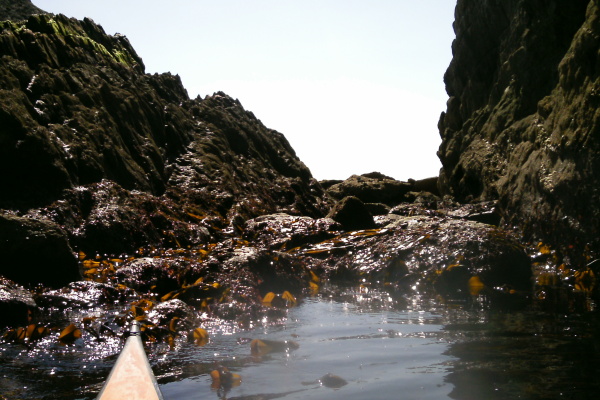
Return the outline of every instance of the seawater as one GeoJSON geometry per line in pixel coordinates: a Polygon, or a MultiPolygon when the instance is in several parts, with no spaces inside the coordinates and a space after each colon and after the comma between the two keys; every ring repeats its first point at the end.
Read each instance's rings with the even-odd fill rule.
{"type": "MultiPolygon", "coordinates": [[[[230,369],[242,377],[242,384],[227,391],[211,389],[211,377],[205,374],[162,385],[164,395],[171,399],[198,398],[232,398],[265,399],[274,398],[297,399],[389,399],[400,395],[406,398],[435,399],[446,398],[453,386],[443,381],[453,357],[445,355],[448,345],[442,334],[443,327],[440,316],[425,311],[365,310],[354,304],[328,299],[307,299],[299,306],[290,310],[287,322],[281,326],[268,326],[255,333],[252,338],[275,340],[293,340],[299,344],[299,349],[252,358],[248,344],[234,345],[234,350],[227,349],[224,355],[219,352],[225,345],[219,343],[221,338],[214,338],[213,344],[198,351],[197,362],[204,363],[208,358],[226,365],[231,365],[230,369]],[[341,377],[348,383],[340,388],[329,388],[319,383],[319,378],[328,373],[341,377]]],[[[231,338],[223,338],[226,343],[237,343],[231,338]]]]}
{"type": "MultiPolygon", "coordinates": [[[[499,310],[486,306],[485,301],[449,302],[436,298],[391,296],[384,291],[370,291],[364,288],[336,288],[320,295],[303,299],[298,306],[288,309],[284,318],[266,319],[253,327],[241,329],[234,321],[204,326],[210,333],[210,342],[201,347],[181,339],[173,349],[164,343],[146,344],[149,358],[166,399],[262,400],[267,399],[454,399],[460,400],[515,399],[596,399],[600,388],[600,321],[597,310],[565,313],[537,309],[531,306],[518,310],[499,310]],[[297,349],[256,356],[251,353],[250,343],[252,339],[293,340],[299,345],[297,349]],[[241,377],[241,385],[224,388],[213,384],[209,373],[220,364],[241,377]],[[326,374],[333,374],[343,379],[347,384],[329,387],[318,380],[326,374]]],[[[121,343],[117,338],[98,343],[86,337],[82,338],[73,346],[59,346],[53,338],[46,338],[31,348],[6,343],[0,344],[0,399],[94,399],[117,356],[121,343]]]]}

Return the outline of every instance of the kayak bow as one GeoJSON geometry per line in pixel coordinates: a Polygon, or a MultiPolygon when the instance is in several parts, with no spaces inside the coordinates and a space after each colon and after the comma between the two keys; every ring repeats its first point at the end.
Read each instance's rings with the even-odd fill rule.
{"type": "Polygon", "coordinates": [[[133,321],[131,328],[130,333],[120,354],[96,400],[114,400],[118,399],[139,400],[163,400],[163,397],[149,363],[146,355],[140,335],[141,333],[138,321],[133,321]]]}

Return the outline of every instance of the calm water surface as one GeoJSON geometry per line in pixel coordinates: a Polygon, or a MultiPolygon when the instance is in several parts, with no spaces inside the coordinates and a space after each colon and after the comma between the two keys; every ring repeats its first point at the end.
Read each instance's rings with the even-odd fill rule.
{"type": "Polygon", "coordinates": [[[404,398],[435,399],[446,398],[453,387],[444,380],[453,357],[444,354],[449,346],[442,334],[441,316],[424,311],[366,310],[355,304],[326,299],[310,299],[290,311],[288,321],[282,326],[264,328],[252,337],[274,340],[293,340],[299,344],[299,348],[288,352],[273,353],[259,358],[251,357],[249,344],[236,344],[244,333],[235,334],[230,337],[216,337],[210,345],[197,352],[197,363],[205,363],[207,358],[230,366],[231,370],[242,376],[243,383],[227,392],[211,389],[211,378],[205,374],[162,385],[163,394],[169,398],[224,398],[349,399],[390,399],[400,395],[404,398]],[[320,385],[319,378],[329,373],[342,377],[348,383],[338,389],[320,385]]]}
{"type": "MultiPolygon", "coordinates": [[[[264,321],[254,328],[241,330],[232,322],[205,326],[212,336],[207,346],[199,347],[181,339],[172,350],[165,344],[148,345],[149,358],[166,399],[365,399],[596,399],[600,389],[600,325],[597,312],[565,313],[530,308],[518,311],[495,310],[477,301],[450,305],[437,300],[391,298],[386,292],[368,292],[364,289],[337,290],[306,300],[289,310],[285,319],[264,321]],[[251,339],[292,340],[299,345],[297,349],[253,356],[250,349],[251,339]],[[241,385],[226,389],[211,387],[210,372],[219,364],[242,377],[241,385]],[[329,387],[318,380],[326,374],[335,374],[346,382],[329,387]]],[[[98,344],[84,332],[84,337],[72,346],[57,346],[55,338],[48,338],[29,349],[13,344],[0,344],[0,399],[94,399],[123,344],[117,339],[98,344]]]]}

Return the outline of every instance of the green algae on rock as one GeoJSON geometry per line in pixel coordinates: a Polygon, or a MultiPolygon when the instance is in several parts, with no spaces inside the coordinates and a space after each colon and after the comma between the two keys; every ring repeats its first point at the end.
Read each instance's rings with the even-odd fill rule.
{"type": "Polygon", "coordinates": [[[67,232],[70,243],[79,250],[114,253],[131,252],[140,246],[151,245],[178,247],[205,243],[210,234],[218,234],[234,217],[251,218],[265,213],[282,212],[319,216],[327,212],[330,201],[281,133],[267,128],[238,101],[220,92],[205,98],[190,99],[179,78],[170,74],[145,75],[143,62],[123,35],[110,36],[90,19],[80,21],[60,15],[31,15],[27,20],[2,22],[0,29],[0,143],[0,169],[12,172],[0,175],[0,208],[36,219],[47,219],[56,222],[67,232]]]}

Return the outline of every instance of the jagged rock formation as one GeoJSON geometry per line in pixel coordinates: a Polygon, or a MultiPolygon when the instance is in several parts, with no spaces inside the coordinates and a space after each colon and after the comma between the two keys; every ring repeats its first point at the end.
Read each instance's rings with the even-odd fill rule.
{"type": "Polygon", "coordinates": [[[26,19],[30,16],[36,14],[44,14],[45,12],[39,8],[32,4],[30,0],[0,0],[0,21],[7,20],[22,20],[26,19]]]}
{"type": "Polygon", "coordinates": [[[462,201],[499,199],[505,224],[519,226],[527,236],[547,240],[581,255],[589,242],[597,251],[600,228],[600,194],[599,190],[600,152],[600,51],[600,8],[597,0],[568,0],[540,1],[497,0],[482,2],[459,0],[456,9],[454,57],[445,75],[446,88],[449,95],[447,110],[440,118],[439,129],[443,140],[438,153],[443,165],[440,176],[441,189],[462,201]]]}
{"type": "Polygon", "coordinates": [[[283,135],[267,128],[237,101],[220,92],[206,98],[190,99],[179,78],[170,74],[145,74],[143,62],[123,35],[109,36],[90,19],[78,20],[44,14],[31,16],[24,22],[0,22],[0,177],[0,210],[28,218],[54,221],[66,231],[71,245],[76,249],[87,251],[126,252],[143,245],[195,244],[226,226],[233,217],[244,219],[275,212],[320,217],[328,212],[329,200],[306,166],[299,160],[283,135]]]}

